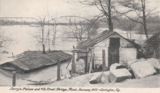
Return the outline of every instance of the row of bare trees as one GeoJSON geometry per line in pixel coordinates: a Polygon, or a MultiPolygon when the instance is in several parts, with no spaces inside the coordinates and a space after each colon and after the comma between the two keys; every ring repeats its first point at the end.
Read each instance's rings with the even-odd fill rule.
{"type": "Polygon", "coordinates": [[[137,23],[143,26],[143,30],[145,34],[147,39],[149,38],[148,35],[147,20],[149,16],[153,16],[153,13],[157,13],[155,11],[155,9],[148,9],[151,7],[147,6],[149,2],[149,0],[80,0],[81,2],[82,3],[90,6],[94,6],[98,8],[96,9],[99,9],[102,14],[106,17],[108,23],[108,27],[110,31],[113,31],[113,20],[117,18],[118,17],[124,17],[128,19],[133,22],[137,23]]]}
{"type": "Polygon", "coordinates": [[[87,39],[91,39],[94,34],[96,34],[96,30],[98,27],[98,22],[97,22],[99,18],[99,15],[98,17],[94,17],[90,19],[88,19],[83,17],[77,16],[69,16],[70,18],[68,19],[68,23],[72,25],[69,27],[71,34],[71,35],[75,40],[76,38],[77,43],[78,43],[87,39]],[[84,19],[81,21],[79,21],[79,19],[84,19]]]}
{"type": "MultiPolygon", "coordinates": [[[[92,34],[96,32],[96,30],[98,27],[97,21],[100,17],[99,15],[97,18],[97,16],[90,19],[84,18],[85,17],[75,16],[64,16],[60,18],[66,19],[64,20],[68,22],[66,23],[70,25],[66,27],[68,27],[70,31],[71,32],[66,32],[66,36],[70,38],[71,36],[71,38],[76,40],[77,42],[78,43],[84,40],[89,39],[91,38],[92,34]]],[[[51,47],[55,47],[56,45],[56,40],[57,36],[56,35],[58,30],[57,29],[57,24],[56,20],[58,19],[54,18],[50,18],[50,19],[46,17],[42,17],[38,19],[37,18],[40,29],[41,33],[39,37],[38,36],[39,40],[39,44],[40,43],[42,47],[42,51],[45,55],[46,51],[47,46],[48,47],[48,51],[51,51],[51,47]],[[51,28],[53,29],[50,29],[51,28]]]]}
{"type": "Polygon", "coordinates": [[[46,52],[46,46],[48,46],[48,51],[50,52],[51,51],[51,47],[52,45],[54,49],[56,41],[56,37],[57,29],[56,28],[57,24],[56,26],[56,21],[53,17],[52,19],[47,19],[47,17],[41,17],[37,19],[38,21],[39,26],[40,28],[41,34],[38,38],[38,40],[42,47],[42,51],[44,55],[46,52]]]}

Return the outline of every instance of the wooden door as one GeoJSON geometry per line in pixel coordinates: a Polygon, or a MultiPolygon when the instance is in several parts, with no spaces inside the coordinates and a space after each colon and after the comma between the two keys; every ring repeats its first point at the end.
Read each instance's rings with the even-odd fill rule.
{"type": "Polygon", "coordinates": [[[119,52],[120,42],[120,38],[110,38],[110,42],[108,52],[108,64],[110,68],[111,64],[118,63],[119,63],[119,52]]]}

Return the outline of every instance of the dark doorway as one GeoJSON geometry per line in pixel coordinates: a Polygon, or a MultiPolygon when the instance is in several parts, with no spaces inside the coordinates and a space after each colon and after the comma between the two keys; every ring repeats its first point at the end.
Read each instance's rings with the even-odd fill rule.
{"type": "Polygon", "coordinates": [[[108,64],[110,68],[111,64],[118,63],[119,63],[119,52],[120,42],[120,38],[110,38],[109,44],[108,55],[108,64]]]}

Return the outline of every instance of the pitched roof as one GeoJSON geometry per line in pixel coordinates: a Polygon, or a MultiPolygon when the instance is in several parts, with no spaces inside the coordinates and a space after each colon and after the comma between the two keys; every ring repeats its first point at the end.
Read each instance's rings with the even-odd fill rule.
{"type": "Polygon", "coordinates": [[[138,48],[139,46],[139,45],[132,41],[128,39],[127,39],[116,32],[112,31],[108,31],[106,30],[104,31],[100,34],[95,37],[96,38],[90,39],[89,39],[78,44],[77,48],[82,49],[93,46],[94,45],[104,40],[105,39],[109,38],[111,35],[115,35],[116,34],[120,36],[121,37],[134,45],[136,45],[134,46],[138,48]]]}
{"type": "Polygon", "coordinates": [[[48,53],[44,54],[41,53],[43,52],[37,51],[27,51],[17,56],[17,59],[11,62],[8,62],[1,65],[9,64],[13,65],[25,71],[27,71],[37,69],[48,66],[57,64],[59,62],[65,61],[71,59],[71,55],[68,54],[63,52],[64,51],[52,51],[48,53]]]}

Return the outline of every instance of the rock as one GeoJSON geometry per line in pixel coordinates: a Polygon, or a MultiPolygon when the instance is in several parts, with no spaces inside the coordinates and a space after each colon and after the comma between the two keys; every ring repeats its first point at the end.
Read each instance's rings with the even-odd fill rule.
{"type": "Polygon", "coordinates": [[[126,67],[118,63],[115,63],[110,66],[110,71],[123,68],[127,68],[126,67]]]}
{"type": "Polygon", "coordinates": [[[130,62],[127,63],[129,64],[127,64],[130,69],[130,67],[131,65],[138,62],[143,62],[147,60],[143,58],[140,59],[135,60],[131,60],[130,62]]]}
{"type": "Polygon", "coordinates": [[[91,79],[89,80],[90,84],[104,83],[109,83],[109,73],[111,72],[107,71],[105,72],[100,72],[94,73],[91,79]]]}
{"type": "Polygon", "coordinates": [[[110,71],[110,73],[109,78],[110,82],[115,83],[115,82],[119,82],[123,81],[127,79],[131,79],[132,75],[127,69],[123,68],[122,69],[118,69],[110,71]]]}
{"type": "Polygon", "coordinates": [[[89,81],[90,84],[94,84],[101,83],[102,73],[94,73],[92,77],[89,81]]]}
{"type": "Polygon", "coordinates": [[[101,83],[109,83],[109,76],[110,72],[108,71],[104,72],[102,72],[101,83]]]}
{"type": "Polygon", "coordinates": [[[137,62],[130,65],[130,67],[133,72],[135,77],[138,78],[142,78],[152,75],[156,73],[156,70],[154,68],[149,62],[145,61],[140,61],[142,62],[137,62]]]}
{"type": "Polygon", "coordinates": [[[149,58],[151,59],[147,59],[147,63],[148,61],[156,70],[160,71],[160,61],[159,60],[154,58],[149,58]]]}

